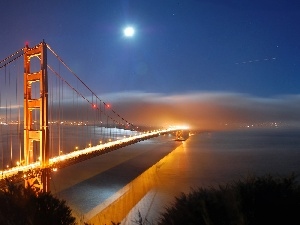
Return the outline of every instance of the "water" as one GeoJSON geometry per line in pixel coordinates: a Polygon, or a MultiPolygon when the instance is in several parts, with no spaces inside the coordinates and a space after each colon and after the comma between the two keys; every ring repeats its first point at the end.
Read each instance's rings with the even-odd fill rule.
{"type": "MultiPolygon", "coordinates": [[[[125,187],[142,174],[149,168],[174,150],[181,143],[173,141],[173,137],[166,135],[134,144],[98,157],[89,160],[82,163],[76,164],[56,172],[52,174],[51,190],[60,198],[66,199],[68,203],[73,209],[77,216],[82,216],[86,214],[91,214],[92,211],[98,212],[96,208],[101,207],[108,198],[110,203],[123,196],[130,188],[125,187]]],[[[149,176],[147,182],[152,179],[149,176]]],[[[131,196],[130,199],[127,203],[132,201],[131,196]]],[[[143,196],[145,191],[140,194],[143,196]]],[[[132,207],[137,202],[135,201],[132,207]]],[[[120,207],[124,209],[126,207],[120,207]]]]}
{"type": "Polygon", "coordinates": [[[96,224],[110,224],[110,221],[122,221],[122,224],[132,224],[137,217],[139,210],[143,217],[150,221],[156,221],[165,207],[174,201],[174,197],[183,192],[188,192],[191,187],[209,187],[244,177],[250,174],[261,175],[269,173],[277,175],[288,175],[294,172],[300,175],[300,130],[283,130],[276,129],[272,130],[257,130],[222,132],[208,132],[198,133],[182,143],[172,141],[173,137],[165,136],[142,142],[90,160],[83,164],[65,169],[53,176],[53,182],[56,186],[57,195],[67,200],[74,210],[75,215],[96,224]],[[68,177],[68,181],[64,178],[68,177]]]}
{"type": "Polygon", "coordinates": [[[158,181],[155,185],[131,211],[124,220],[122,224],[132,224],[132,221],[136,219],[139,210],[143,217],[150,221],[156,221],[163,210],[174,201],[174,196],[178,195],[182,192],[189,192],[192,187],[209,187],[227,183],[235,179],[241,179],[249,174],[254,175],[261,175],[270,174],[284,176],[293,173],[300,174],[300,130],[251,130],[249,131],[219,132],[201,133],[193,136],[170,154],[166,158],[163,164],[155,176],[158,181]]]}
{"type": "MultiPolygon", "coordinates": [[[[174,197],[183,192],[188,192],[191,187],[209,187],[244,177],[249,174],[262,175],[269,173],[277,175],[288,175],[294,172],[300,175],[300,129],[276,129],[264,130],[244,130],[221,132],[202,132],[194,135],[184,142],[174,142],[172,136],[167,135],[141,142],[63,169],[52,174],[51,187],[52,193],[66,200],[67,204],[71,206],[76,217],[83,220],[88,220],[94,224],[109,224],[113,221],[122,221],[122,224],[132,224],[137,217],[139,211],[143,217],[150,221],[156,221],[163,210],[174,201],[174,197]]],[[[99,142],[102,133],[101,128],[81,127],[86,132],[79,138],[74,138],[76,133],[81,131],[65,127],[69,131],[63,135],[63,143],[70,143],[70,150],[76,145],[87,145],[86,138],[93,134],[92,138],[87,141],[99,142]]],[[[6,149],[10,144],[10,137],[17,132],[2,127],[0,143],[1,149],[6,149]]],[[[126,131],[113,136],[118,138],[124,135],[128,135],[131,131],[126,131]]],[[[2,158],[10,160],[10,151],[2,158]]],[[[113,129],[108,129],[104,134],[114,133],[113,129]]],[[[19,155],[18,150],[12,154],[17,159],[19,155]]]]}

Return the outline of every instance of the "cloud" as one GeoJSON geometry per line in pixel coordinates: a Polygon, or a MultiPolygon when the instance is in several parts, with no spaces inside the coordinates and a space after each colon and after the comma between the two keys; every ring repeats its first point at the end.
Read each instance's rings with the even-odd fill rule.
{"type": "Polygon", "coordinates": [[[129,92],[109,94],[101,97],[108,100],[112,104],[115,111],[124,116],[127,120],[136,124],[159,126],[164,126],[174,124],[181,124],[188,125],[195,129],[215,129],[236,128],[242,126],[254,124],[256,126],[267,126],[271,123],[275,123],[283,125],[299,125],[300,101],[300,95],[295,95],[277,96],[266,98],[237,93],[219,92],[201,92],[169,95],[157,93],[129,92]]]}
{"type": "MultiPolygon", "coordinates": [[[[99,95],[101,99],[112,107],[108,109],[93,96],[85,97],[90,100],[88,102],[79,96],[75,95],[75,98],[65,93],[64,95],[63,104],[51,100],[49,103],[49,121],[58,120],[84,121],[89,120],[100,120],[104,124],[113,120],[123,123],[122,118],[137,126],[166,127],[170,125],[187,125],[194,129],[210,130],[211,129],[227,129],[251,126],[269,127],[271,123],[277,123],[278,126],[300,126],[300,95],[286,95],[269,97],[267,98],[238,93],[222,92],[199,92],[180,94],[168,94],[139,92],[129,92],[111,93],[99,95]],[[96,103],[104,113],[98,113],[90,103],[96,103]],[[111,109],[115,111],[120,117],[112,113],[111,109]],[[112,117],[107,120],[105,114],[112,117]]],[[[19,108],[11,108],[10,114],[15,116],[17,120],[19,114],[19,108]]],[[[0,111],[0,117],[5,118],[6,113],[2,103],[0,111]]],[[[21,107],[21,116],[23,113],[23,108],[21,107]]]]}

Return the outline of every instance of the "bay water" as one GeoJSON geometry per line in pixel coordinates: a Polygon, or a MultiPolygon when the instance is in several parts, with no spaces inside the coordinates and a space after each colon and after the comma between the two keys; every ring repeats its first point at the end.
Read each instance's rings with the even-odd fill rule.
{"type": "MultiPolygon", "coordinates": [[[[165,135],[122,148],[83,162],[68,167],[51,174],[51,192],[60,198],[65,199],[72,209],[79,222],[88,221],[94,224],[111,224],[111,221],[118,222],[122,221],[122,224],[133,224],[138,218],[139,212],[144,219],[154,223],[158,220],[160,215],[175,199],[181,192],[189,192],[191,188],[216,186],[222,184],[251,175],[260,175],[271,174],[277,176],[287,176],[293,173],[300,175],[300,129],[252,129],[245,130],[225,131],[208,131],[196,132],[185,141],[181,142],[174,141],[174,136],[165,135]]],[[[10,139],[4,137],[7,132],[2,129],[1,148],[5,149],[4,145],[9,144],[10,139]]],[[[2,154],[2,160],[6,158],[2,154]]],[[[6,165],[5,161],[2,166],[6,165]]]]}
{"type": "Polygon", "coordinates": [[[296,129],[263,129],[255,130],[250,129],[248,130],[210,132],[201,132],[191,137],[180,146],[173,151],[159,164],[157,164],[158,169],[153,177],[158,181],[155,184],[130,212],[123,221],[123,224],[131,224],[138,219],[138,213],[140,212],[142,217],[147,220],[154,223],[158,220],[161,213],[174,202],[176,196],[183,192],[188,193],[192,188],[217,186],[220,184],[225,184],[234,180],[243,179],[250,175],[255,175],[260,176],[270,174],[276,176],[288,176],[293,173],[300,175],[300,130],[296,129]]]}

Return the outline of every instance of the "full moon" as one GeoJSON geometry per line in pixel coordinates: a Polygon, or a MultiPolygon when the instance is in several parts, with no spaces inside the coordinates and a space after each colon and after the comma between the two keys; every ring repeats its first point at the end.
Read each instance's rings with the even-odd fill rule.
{"type": "Polygon", "coordinates": [[[133,27],[126,27],[123,31],[125,37],[133,37],[135,33],[135,31],[133,27]]]}

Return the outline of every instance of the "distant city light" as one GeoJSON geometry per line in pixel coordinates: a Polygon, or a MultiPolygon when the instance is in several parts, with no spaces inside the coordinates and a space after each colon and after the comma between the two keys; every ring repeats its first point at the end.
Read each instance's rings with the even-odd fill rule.
{"type": "Polygon", "coordinates": [[[183,130],[187,130],[191,128],[187,125],[178,125],[176,126],[169,126],[169,128],[177,130],[182,129],[183,130]]]}

